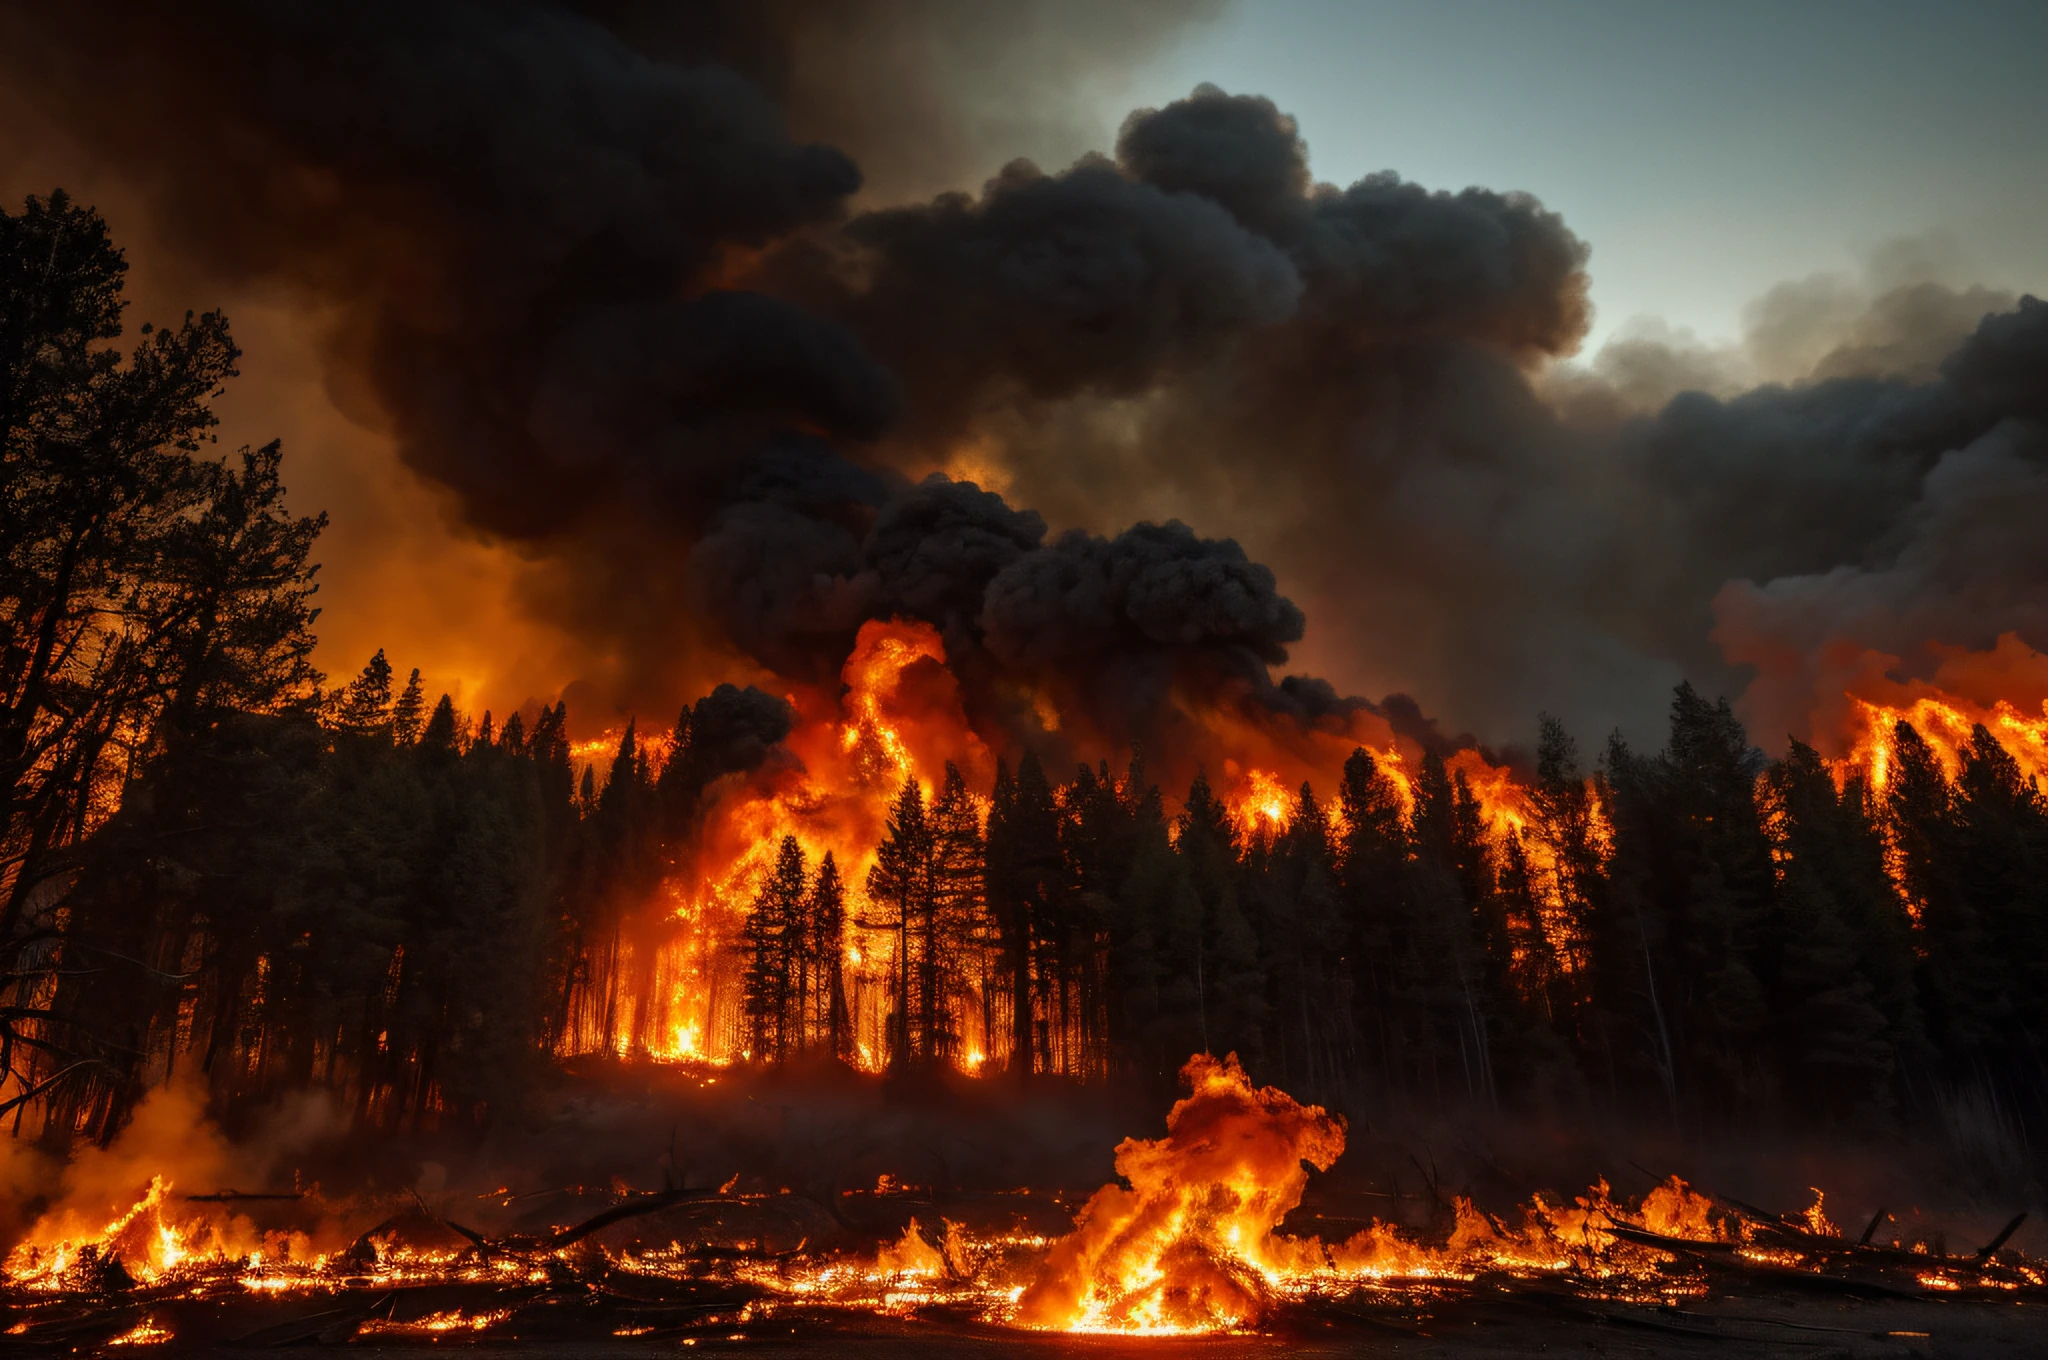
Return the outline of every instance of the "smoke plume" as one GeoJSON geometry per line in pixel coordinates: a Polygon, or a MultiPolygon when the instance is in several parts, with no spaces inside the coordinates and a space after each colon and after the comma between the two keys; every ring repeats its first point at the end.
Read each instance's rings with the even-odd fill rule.
{"type": "Polygon", "coordinates": [[[321,318],[327,384],[338,406],[387,430],[407,468],[444,493],[460,527],[531,563],[525,607],[580,639],[606,703],[662,712],[710,677],[831,684],[864,620],[918,618],[937,627],[977,729],[1156,744],[1224,709],[1264,724],[1324,725],[1366,708],[1439,745],[1431,720],[1507,737],[1545,708],[1583,729],[1653,731],[1674,680],[1741,694],[1765,738],[1803,729],[1848,671],[1930,669],[2001,645],[2023,670],[2048,639],[2038,525],[2048,505],[2048,307],[1946,284],[1908,251],[1858,281],[1804,280],[1761,299],[1734,350],[1639,334],[1569,367],[1588,327],[1588,245],[1528,193],[1429,189],[1383,171],[1343,188],[1314,181],[1303,131],[1270,100],[1203,87],[1168,107],[1135,111],[1104,155],[1037,97],[1069,64],[1094,90],[1205,7],[903,3],[305,5],[214,0],[169,13],[148,5],[0,9],[0,48],[16,102],[142,196],[158,247],[223,285],[284,289],[321,318]],[[1292,654],[1343,683],[1273,677],[1292,654]],[[1369,705],[1342,692],[1421,696],[1369,705]]]}

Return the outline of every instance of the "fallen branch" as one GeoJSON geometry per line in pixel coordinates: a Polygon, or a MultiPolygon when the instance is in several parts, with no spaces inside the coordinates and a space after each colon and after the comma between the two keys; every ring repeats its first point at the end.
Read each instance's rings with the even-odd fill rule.
{"type": "Polygon", "coordinates": [[[253,1201],[298,1201],[305,1197],[304,1192],[244,1192],[231,1188],[216,1191],[210,1194],[193,1194],[182,1196],[187,1202],[202,1203],[229,1203],[253,1201]]]}
{"type": "Polygon", "coordinates": [[[719,1190],[708,1189],[676,1189],[639,1196],[605,1210],[577,1225],[559,1231],[543,1240],[544,1246],[551,1250],[559,1249],[616,1223],[662,1210],[685,1202],[719,1197],[719,1190]]]}
{"type": "Polygon", "coordinates": [[[1987,1259],[2009,1240],[2016,1231],[2022,1226],[2030,1215],[2024,1211],[2017,1215],[1985,1246],[1976,1253],[1975,1259],[1980,1262],[1987,1259]]]}

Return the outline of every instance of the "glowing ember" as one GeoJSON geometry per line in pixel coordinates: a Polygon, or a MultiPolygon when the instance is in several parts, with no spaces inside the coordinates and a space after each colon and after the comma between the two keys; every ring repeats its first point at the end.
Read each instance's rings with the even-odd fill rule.
{"type": "MultiPolygon", "coordinates": [[[[878,1247],[771,1254],[748,1242],[717,1256],[683,1245],[592,1250],[588,1239],[555,1249],[530,1237],[428,1247],[406,1243],[387,1222],[327,1255],[303,1250],[304,1238],[256,1239],[214,1204],[172,1208],[161,1176],[135,1204],[95,1230],[78,1230],[76,1215],[42,1220],[5,1261],[4,1284],[61,1307],[55,1294],[99,1300],[144,1283],[154,1299],[300,1294],[374,1299],[401,1285],[462,1284],[473,1300],[415,1316],[367,1315],[354,1331],[374,1340],[516,1333],[527,1308],[551,1309],[557,1286],[586,1301],[594,1287],[629,1309],[601,1316],[607,1335],[637,1336],[661,1329],[658,1313],[634,1315],[635,1299],[661,1297],[666,1281],[728,1290],[734,1305],[701,1314],[706,1337],[812,1304],[916,1319],[926,1310],[1043,1330],[1167,1335],[1242,1330],[1297,1301],[1372,1293],[1420,1307],[1458,1281],[1546,1280],[1603,1301],[1665,1304],[1708,1291],[1704,1259],[1771,1270],[1829,1271],[1842,1264],[1892,1272],[1899,1286],[1952,1298],[2048,1288],[2048,1270],[2006,1251],[1966,1257],[1846,1242],[1826,1213],[1821,1192],[1802,1216],[1736,1215],[1673,1176],[1628,1206],[1602,1182],[1566,1202],[1538,1196],[1509,1223],[1457,1196],[1448,1235],[1427,1238],[1375,1221],[1340,1243],[1280,1233],[1279,1224],[1301,1203],[1311,1170],[1328,1170],[1345,1148],[1342,1121],[1275,1088],[1255,1088],[1236,1061],[1196,1055],[1182,1071],[1190,1093],[1172,1107],[1163,1139],[1126,1139],[1115,1156],[1126,1185],[1105,1185],[1082,1207],[1071,1233],[1055,1241],[1021,1230],[973,1231],[947,1218],[936,1231],[917,1218],[878,1247]]],[[[178,1340],[161,1314],[148,1315],[106,1345],[139,1346],[178,1340]]],[[[736,1203],[764,1203],[778,1196],[739,1194],[736,1176],[719,1193],[736,1203]]],[[[913,1190],[884,1173],[873,1187],[877,1197],[913,1190]]],[[[36,1329],[33,1312],[10,1330],[26,1337],[36,1329]]]]}

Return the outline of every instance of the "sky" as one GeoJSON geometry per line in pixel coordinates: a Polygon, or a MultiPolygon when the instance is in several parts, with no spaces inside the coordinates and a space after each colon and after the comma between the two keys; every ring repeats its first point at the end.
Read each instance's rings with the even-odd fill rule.
{"type": "Polygon", "coordinates": [[[1385,0],[1241,0],[1132,74],[1124,98],[1160,105],[1205,80],[1232,92],[1263,92],[1300,121],[1318,178],[1342,184],[1384,168],[1436,188],[1486,187],[1531,191],[1591,244],[1595,322],[1586,353],[1638,317],[1655,318],[1711,344],[1735,339],[1745,304],[1776,283],[1818,272],[1854,271],[1888,241],[1923,237],[1956,279],[2022,291],[2048,291],[2048,84],[2038,73],[2048,42],[2048,4],[1801,0],[1791,3],[1629,4],[1582,0],[1396,2],[1385,0]]]}

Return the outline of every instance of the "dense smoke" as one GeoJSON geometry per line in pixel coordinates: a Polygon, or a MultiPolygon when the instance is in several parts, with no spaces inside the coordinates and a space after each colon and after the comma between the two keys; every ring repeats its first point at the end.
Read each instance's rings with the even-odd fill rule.
{"type": "MultiPolygon", "coordinates": [[[[837,306],[903,380],[907,414],[891,438],[943,463],[950,448],[1000,448],[1018,496],[1069,523],[1173,513],[1229,525],[1325,620],[1313,659],[1374,689],[1412,689],[1457,723],[1513,734],[1541,707],[1585,727],[1652,731],[1667,685],[1684,675],[1737,694],[1746,664],[1782,670],[1770,648],[1814,658],[1831,645],[1931,665],[1923,644],[1982,649],[2010,630],[2039,646],[2037,536],[2043,317],[1987,290],[1948,289],[1905,250],[1877,264],[1868,288],[1824,278],[1780,288],[1753,308],[1748,344],[1731,354],[1631,337],[1586,370],[1553,368],[1584,335],[1585,246],[1526,195],[1431,193],[1387,173],[1342,189],[1312,183],[1298,129],[1268,101],[1205,89],[1169,108],[1134,113],[1119,137],[1116,162],[1088,161],[1052,179],[1012,166],[972,204],[957,199],[860,220],[840,235],[861,247],[837,306]],[[1007,254],[990,247],[1022,195],[1112,177],[1195,204],[1224,207],[1253,242],[1271,242],[1294,269],[1296,301],[1284,318],[1227,305],[1240,289],[1227,269],[1183,280],[1158,253],[1140,289],[1123,283],[1140,230],[1083,218],[1077,231],[1039,233],[1007,254]],[[1026,345],[954,341],[944,317],[980,315],[1003,298],[1026,345]],[[924,295],[906,273],[946,296],[931,332],[876,322],[897,297],[924,295]],[[1119,363],[1071,370],[1037,357],[1083,354],[1096,335],[1116,336],[1119,363]],[[1142,343],[1162,328],[1188,339],[1193,352],[1142,343]],[[1232,332],[1158,317],[1236,318],[1232,332]],[[1207,312],[1188,307],[1181,294],[1205,280],[1207,312]],[[1039,340],[1051,316],[1068,334],[1039,340]]],[[[1767,741],[1805,730],[1813,692],[1771,676],[1749,699],[1767,741]]]]}
{"type": "MultiPolygon", "coordinates": [[[[714,653],[800,683],[833,680],[863,619],[909,615],[937,625],[978,729],[1158,742],[1207,708],[1313,724],[1360,707],[1323,682],[1271,676],[1293,650],[1365,693],[1409,692],[1454,726],[1512,739],[1544,708],[1584,730],[1651,730],[1681,675],[1746,699],[1766,741],[1805,725],[1848,666],[1938,664],[1928,647],[2048,646],[2041,599],[2048,307],[1944,285],[1913,260],[1886,261],[1868,288],[1810,280],[1764,298],[1736,351],[1633,335],[1583,369],[1560,369],[1587,332],[1587,244],[1528,194],[1429,190],[1386,171],[1344,188],[1314,182],[1301,130],[1268,100],[1214,90],[1130,115],[1113,148],[1048,172],[1006,148],[1068,158],[1074,137],[1029,96],[1084,46],[1092,80],[1200,14],[1202,7],[862,5],[228,4],[91,11],[9,5],[0,34],[17,96],[93,160],[143,185],[158,240],[216,278],[288,285],[330,314],[329,385],[344,408],[388,425],[407,465],[450,494],[463,525],[545,565],[528,603],[610,665],[612,701],[666,711],[714,653]],[[977,192],[925,194],[995,172],[977,192]]],[[[1442,742],[1411,700],[1378,705],[1401,730],[1442,742]]]]}

